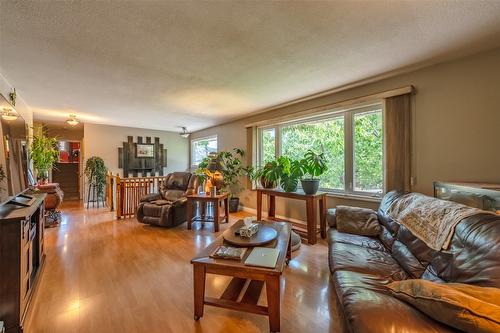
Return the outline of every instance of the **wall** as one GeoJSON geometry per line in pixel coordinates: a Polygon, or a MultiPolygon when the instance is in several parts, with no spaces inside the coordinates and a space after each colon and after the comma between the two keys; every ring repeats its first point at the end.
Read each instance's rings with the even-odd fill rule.
{"type": "MultiPolygon", "coordinates": [[[[500,182],[500,155],[498,150],[500,127],[500,49],[491,51],[425,68],[308,101],[259,114],[240,120],[200,131],[192,134],[191,139],[214,134],[218,135],[219,150],[228,150],[234,147],[246,147],[245,124],[284,115],[314,107],[409,85],[415,86],[416,90],[413,119],[413,161],[414,191],[432,194],[432,182],[438,180],[500,182]]],[[[304,218],[304,209],[294,201],[277,201],[277,213],[299,219],[304,218]]],[[[371,207],[377,207],[377,203],[329,197],[328,206],[347,204],[371,207]]],[[[247,191],[240,196],[244,207],[255,208],[256,203],[255,195],[252,191],[247,191]]]]}
{"type": "Polygon", "coordinates": [[[83,149],[84,161],[91,156],[98,156],[104,159],[106,165],[113,174],[119,173],[123,177],[123,170],[118,168],[118,148],[122,147],[122,143],[127,141],[127,136],[134,136],[134,142],[137,142],[137,136],[159,137],[161,142],[167,150],[167,166],[164,172],[183,171],[188,169],[189,149],[189,140],[181,137],[178,133],[172,132],[125,127],[92,124],[86,123],[84,126],[84,132],[83,149]]]}

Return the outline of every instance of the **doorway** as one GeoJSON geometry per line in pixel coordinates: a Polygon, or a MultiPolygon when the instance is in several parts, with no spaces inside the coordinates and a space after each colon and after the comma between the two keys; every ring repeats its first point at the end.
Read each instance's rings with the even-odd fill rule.
{"type": "Polygon", "coordinates": [[[58,142],[59,154],[59,159],[55,167],[52,171],[52,182],[59,183],[60,187],[64,193],[64,198],[67,200],[76,200],[80,199],[80,147],[81,145],[79,141],[70,141],[62,140],[58,142]]]}

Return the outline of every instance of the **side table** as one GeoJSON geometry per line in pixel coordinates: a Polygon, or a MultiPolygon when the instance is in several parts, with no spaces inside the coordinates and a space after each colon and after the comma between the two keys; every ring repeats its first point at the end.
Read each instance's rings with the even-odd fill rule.
{"type": "Polygon", "coordinates": [[[224,193],[213,196],[209,194],[195,194],[186,196],[187,200],[187,222],[188,230],[192,230],[192,222],[214,222],[214,231],[217,232],[219,231],[219,224],[223,221],[229,222],[229,212],[228,197],[228,193],[224,193]],[[201,217],[195,216],[194,211],[194,202],[199,202],[203,205],[208,202],[214,203],[213,204],[214,209],[213,213],[214,217],[213,219],[209,219],[201,217]],[[224,215],[222,216],[219,215],[219,208],[222,201],[224,204],[224,215]]]}

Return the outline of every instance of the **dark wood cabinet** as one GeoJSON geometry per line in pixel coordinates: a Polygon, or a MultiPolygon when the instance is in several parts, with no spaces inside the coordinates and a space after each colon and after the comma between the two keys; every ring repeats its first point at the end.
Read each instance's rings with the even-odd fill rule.
{"type": "Polygon", "coordinates": [[[44,262],[44,222],[45,214],[44,207],[45,193],[34,194],[29,206],[22,206],[11,203],[6,203],[0,206],[0,320],[4,322],[6,333],[22,332],[23,322],[44,262]]]}

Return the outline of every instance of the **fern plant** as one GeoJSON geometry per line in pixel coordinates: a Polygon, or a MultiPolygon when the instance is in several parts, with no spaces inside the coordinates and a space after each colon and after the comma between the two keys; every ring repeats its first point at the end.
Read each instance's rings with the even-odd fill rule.
{"type": "Polygon", "coordinates": [[[84,173],[88,180],[90,185],[92,185],[96,188],[97,192],[97,197],[101,198],[104,192],[104,188],[106,184],[106,179],[107,169],[102,158],[95,156],[88,158],[85,165],[84,173]]]}

